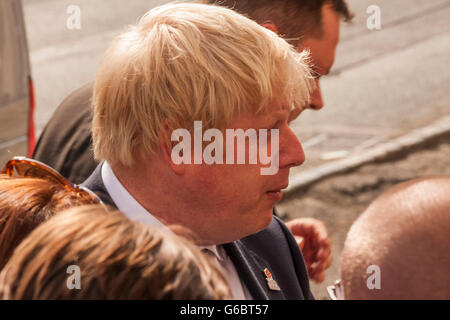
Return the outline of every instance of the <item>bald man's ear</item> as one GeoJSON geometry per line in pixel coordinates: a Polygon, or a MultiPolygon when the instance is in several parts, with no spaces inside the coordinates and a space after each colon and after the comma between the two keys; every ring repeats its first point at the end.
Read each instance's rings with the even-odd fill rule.
{"type": "Polygon", "coordinates": [[[278,30],[275,24],[267,22],[268,23],[264,23],[260,25],[272,31],[277,34],[278,34],[278,30]]]}

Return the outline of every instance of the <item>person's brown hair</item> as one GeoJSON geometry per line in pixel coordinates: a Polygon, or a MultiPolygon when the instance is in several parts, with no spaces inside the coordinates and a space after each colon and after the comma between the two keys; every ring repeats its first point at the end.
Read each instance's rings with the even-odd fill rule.
{"type": "Polygon", "coordinates": [[[284,38],[291,43],[297,45],[300,35],[320,37],[322,33],[322,20],[321,9],[323,5],[328,4],[332,5],[333,9],[346,21],[351,21],[354,15],[350,10],[346,0],[279,0],[275,1],[271,0],[202,0],[203,3],[216,4],[228,7],[240,13],[245,15],[261,24],[269,22],[274,23],[278,29],[278,33],[284,38]]]}
{"type": "Polygon", "coordinates": [[[131,221],[118,211],[107,212],[102,206],[85,206],[70,209],[59,214],[37,228],[22,242],[0,274],[0,299],[223,299],[231,297],[230,289],[222,274],[199,248],[189,241],[170,233],[155,229],[138,222],[131,221]],[[77,266],[79,271],[80,288],[70,288],[70,266],[77,266]]]}
{"type": "Polygon", "coordinates": [[[73,206],[96,203],[96,201],[93,197],[80,193],[79,194],[68,190],[63,186],[44,179],[34,178],[12,178],[6,175],[0,175],[0,270],[2,269],[18,245],[31,231],[54,215],[60,211],[73,206]]]}

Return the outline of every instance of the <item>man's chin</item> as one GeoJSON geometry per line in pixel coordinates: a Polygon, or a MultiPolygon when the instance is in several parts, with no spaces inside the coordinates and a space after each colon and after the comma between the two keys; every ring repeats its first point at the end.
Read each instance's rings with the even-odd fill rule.
{"type": "Polygon", "coordinates": [[[256,233],[265,230],[270,224],[273,218],[273,207],[266,211],[268,212],[264,212],[264,215],[265,216],[261,217],[261,226],[257,232],[254,233],[256,233]]]}

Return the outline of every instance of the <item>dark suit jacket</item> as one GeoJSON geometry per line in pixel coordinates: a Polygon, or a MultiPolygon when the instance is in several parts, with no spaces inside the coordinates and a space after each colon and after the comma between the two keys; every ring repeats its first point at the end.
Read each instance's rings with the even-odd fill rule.
{"type": "Polygon", "coordinates": [[[77,184],[81,183],[87,179],[99,163],[94,160],[92,147],[91,128],[92,117],[91,110],[91,100],[93,92],[93,83],[89,83],[69,95],[58,107],[41,134],[34,151],[33,158],[47,164],[59,172],[70,181],[77,184]]]}
{"type": "MultiPolygon", "coordinates": [[[[253,298],[257,300],[276,299],[296,299],[300,300],[309,299],[314,299],[309,287],[308,275],[302,255],[295,240],[288,229],[279,218],[274,216],[271,223],[268,228],[258,233],[224,245],[223,246],[233,263],[241,279],[247,287],[253,298]],[[280,291],[273,291],[269,289],[264,272],[265,267],[271,272],[273,278],[278,284],[281,289],[280,291]]],[[[101,165],[99,165],[92,174],[82,185],[88,188],[94,192],[107,204],[116,207],[108,193],[103,183],[101,176],[101,165]]]]}

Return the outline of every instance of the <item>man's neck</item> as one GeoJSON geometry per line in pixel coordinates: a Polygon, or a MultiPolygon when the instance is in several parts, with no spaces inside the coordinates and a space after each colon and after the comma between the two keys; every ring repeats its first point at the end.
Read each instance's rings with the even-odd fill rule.
{"type": "Polygon", "coordinates": [[[212,213],[217,213],[217,209],[212,208],[206,209],[204,202],[192,201],[192,192],[195,192],[195,188],[189,185],[189,178],[176,176],[167,166],[163,161],[154,161],[150,163],[148,161],[139,165],[137,164],[132,167],[126,167],[119,165],[111,165],[114,174],[121,184],[127,191],[142,207],[165,225],[170,226],[177,225],[186,228],[191,231],[194,236],[194,241],[198,245],[207,246],[230,242],[234,241],[222,226],[218,226],[215,218],[213,219],[212,213]]]}
{"type": "Polygon", "coordinates": [[[111,165],[111,168],[120,183],[128,192],[144,209],[166,225],[174,224],[171,213],[172,210],[177,210],[176,206],[177,204],[171,197],[171,192],[165,188],[168,183],[165,180],[163,176],[159,176],[151,173],[152,169],[149,170],[146,168],[136,165],[132,167],[126,167],[122,165],[111,165]]]}

